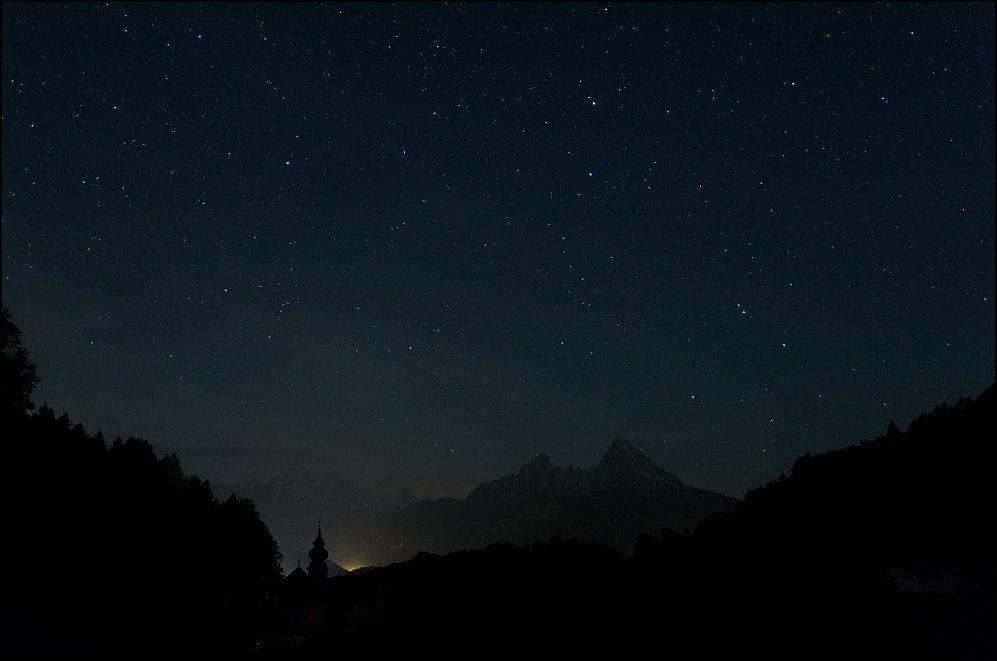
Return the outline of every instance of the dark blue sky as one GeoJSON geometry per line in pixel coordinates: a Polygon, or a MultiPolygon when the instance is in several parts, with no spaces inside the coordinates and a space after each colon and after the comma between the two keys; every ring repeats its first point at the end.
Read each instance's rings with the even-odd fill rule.
{"type": "Polygon", "coordinates": [[[96,432],[147,437],[159,452],[178,452],[185,470],[216,482],[310,471],[348,478],[371,491],[460,496],[547,451],[554,464],[595,465],[614,437],[625,437],[685,482],[738,496],[786,471],[798,455],[851,445],[962,395],[973,397],[994,381],[994,5],[358,5],[186,5],[3,5],[3,295],[43,378],[35,397],[96,432]]]}

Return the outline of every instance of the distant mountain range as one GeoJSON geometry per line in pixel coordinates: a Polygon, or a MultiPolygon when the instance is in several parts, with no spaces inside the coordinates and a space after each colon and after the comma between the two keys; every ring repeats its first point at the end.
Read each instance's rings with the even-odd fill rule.
{"type": "Polygon", "coordinates": [[[232,493],[252,499],[284,555],[283,569],[289,573],[300,563],[305,568],[309,562],[308,553],[316,536],[318,522],[322,521],[322,534],[330,555],[330,576],[345,572],[339,564],[348,566],[367,563],[366,559],[358,554],[361,540],[370,535],[372,522],[385,513],[404,509],[420,500],[404,489],[396,495],[372,495],[347,480],[336,477],[306,473],[297,478],[282,475],[265,482],[253,481],[215,485],[212,490],[221,496],[232,493]]]}
{"type": "Polygon", "coordinates": [[[374,496],[344,479],[306,474],[297,479],[282,475],[269,481],[218,485],[217,494],[233,492],[253,500],[285,556],[284,570],[291,571],[299,559],[305,561],[320,518],[330,557],[345,566],[372,564],[384,565],[409,559],[421,550],[442,554],[462,549],[483,548],[494,542],[509,541],[517,544],[554,537],[600,540],[627,555],[632,554],[639,532],[657,533],[665,526],[680,531],[717,512],[730,512],[739,501],[731,497],[686,485],[624,439],[615,439],[597,466],[585,469],[554,467],[544,453],[514,473],[480,485],[464,499],[445,498],[419,500],[405,490],[394,496],[374,496]]]}

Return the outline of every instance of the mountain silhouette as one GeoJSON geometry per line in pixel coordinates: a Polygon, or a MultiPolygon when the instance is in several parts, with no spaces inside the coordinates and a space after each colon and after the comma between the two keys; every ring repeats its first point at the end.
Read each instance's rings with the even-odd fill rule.
{"type": "Polygon", "coordinates": [[[611,445],[597,466],[580,470],[570,466],[566,469],[552,466],[547,455],[543,454],[521,468],[520,472],[479,485],[466,499],[470,502],[475,503],[546,498],[555,499],[562,498],[581,499],[623,497],[647,497],[673,495],[695,489],[683,483],[672,474],[656,465],[636,447],[624,439],[617,438],[611,445]]]}
{"type": "Polygon", "coordinates": [[[581,469],[552,465],[547,454],[542,454],[516,472],[480,485],[464,500],[452,499],[425,500],[381,517],[375,522],[376,531],[367,539],[365,552],[382,563],[407,559],[420,549],[441,554],[463,549],[483,548],[495,542],[512,542],[517,544],[556,537],[586,541],[601,541],[627,555],[632,553],[639,533],[669,527],[680,530],[718,512],[730,512],[740,501],[734,498],[688,485],[652,461],[626,439],[615,439],[597,466],[581,469]]]}

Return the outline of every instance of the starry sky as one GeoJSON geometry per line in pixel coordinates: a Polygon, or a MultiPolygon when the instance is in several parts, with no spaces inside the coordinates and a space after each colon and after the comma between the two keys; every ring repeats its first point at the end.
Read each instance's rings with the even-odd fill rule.
{"type": "Polygon", "coordinates": [[[186,471],[216,483],[313,472],[347,478],[371,492],[460,497],[546,452],[555,465],[594,466],[615,437],[625,437],[685,482],[737,496],[788,471],[796,456],[852,445],[960,396],[975,396],[994,381],[994,5],[275,5],[15,5],[3,5],[3,296],[42,377],[34,397],[95,432],[148,438],[159,453],[177,452],[186,471]]]}

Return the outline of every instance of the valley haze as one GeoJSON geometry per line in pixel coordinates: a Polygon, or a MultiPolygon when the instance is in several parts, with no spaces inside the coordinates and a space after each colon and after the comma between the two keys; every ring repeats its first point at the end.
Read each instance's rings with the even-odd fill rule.
{"type": "Polygon", "coordinates": [[[693,528],[700,520],[717,512],[729,512],[740,500],[686,484],[650,460],[644,453],[624,439],[615,439],[597,466],[586,468],[553,466],[543,453],[514,473],[479,485],[465,498],[420,499],[404,489],[395,495],[372,495],[343,478],[306,473],[298,478],[283,475],[264,482],[257,481],[217,485],[219,493],[233,492],[252,499],[281,547],[288,572],[299,561],[306,563],[319,520],[332,562],[345,570],[408,560],[421,550],[442,554],[507,541],[519,544],[558,536],[605,543],[630,556],[639,534],[668,527],[678,530],[693,528]]]}

